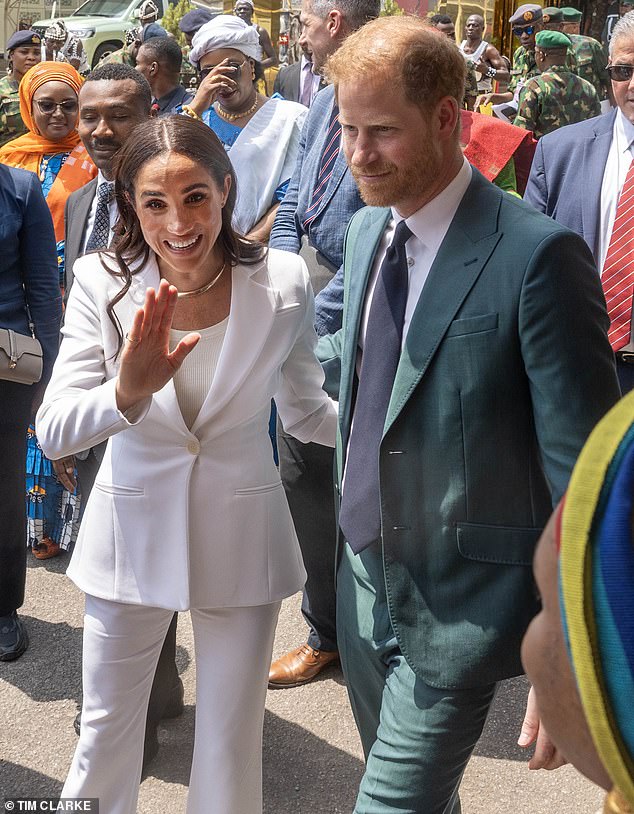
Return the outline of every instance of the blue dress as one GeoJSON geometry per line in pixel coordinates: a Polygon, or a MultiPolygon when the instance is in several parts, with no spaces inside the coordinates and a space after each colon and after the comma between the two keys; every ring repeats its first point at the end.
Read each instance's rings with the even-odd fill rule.
{"type": "MultiPolygon", "coordinates": [[[[79,493],[73,494],[63,487],[55,475],[51,461],[44,456],[35,433],[35,427],[30,425],[27,435],[26,485],[27,515],[27,546],[31,546],[35,552],[50,548],[52,543],[65,551],[75,542],[79,528],[81,500],[79,493]]],[[[66,153],[43,157],[40,167],[40,178],[45,199],[66,159],[66,153]]],[[[64,242],[60,240],[57,244],[57,256],[60,275],[60,289],[64,285],[64,242]]]]}

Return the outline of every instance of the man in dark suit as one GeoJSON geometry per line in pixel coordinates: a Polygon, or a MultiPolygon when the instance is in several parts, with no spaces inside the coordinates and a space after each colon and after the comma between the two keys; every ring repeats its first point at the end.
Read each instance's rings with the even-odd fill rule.
{"type": "MultiPolygon", "coordinates": [[[[327,65],[339,102],[344,152],[367,206],[352,218],[345,239],[343,328],[320,341],[318,349],[333,391],[339,381],[340,430],[336,452],[341,534],[337,580],[338,647],[367,763],[355,807],[356,814],[385,814],[404,811],[449,814],[461,811],[458,792],[462,774],[483,727],[497,681],[522,673],[519,642],[537,604],[531,569],[534,546],[553,507],[564,491],[577,454],[595,423],[618,398],[618,385],[607,334],[607,315],[591,254],[581,238],[493,186],[466,162],[460,148],[460,103],[464,90],[465,62],[454,46],[415,17],[387,17],[371,22],[349,37],[327,65]]],[[[543,730],[534,767],[549,761],[543,730]]]]}
{"type": "MultiPolygon", "coordinates": [[[[66,297],[73,283],[73,263],[85,252],[107,247],[112,239],[112,231],[117,219],[117,209],[114,199],[113,160],[134,128],[150,117],[152,96],[149,84],[140,73],[130,66],[119,64],[108,64],[96,68],[86,80],[79,93],[79,118],[78,131],[84,145],[99,171],[97,178],[68,197],[65,216],[66,230],[65,255],[66,266],[66,297]]],[[[144,754],[144,768],[158,752],[157,726],[161,718],[174,717],[183,711],[183,687],[176,668],[175,657],[177,613],[167,634],[157,667],[148,708],[144,754]]],[[[72,491],[75,487],[73,472],[76,465],[84,500],[88,498],[104,454],[105,443],[80,455],[54,462],[55,471],[64,485],[72,491]]],[[[76,729],[80,721],[79,715],[76,720],[76,729]]]]}
{"type": "Polygon", "coordinates": [[[320,74],[313,73],[313,65],[312,56],[303,43],[301,60],[286,67],[282,67],[277,74],[274,85],[274,91],[280,94],[285,99],[303,104],[309,108],[317,92],[326,86],[320,74]]]}
{"type": "Polygon", "coordinates": [[[147,80],[150,85],[153,96],[153,106],[159,116],[166,116],[176,114],[182,105],[191,102],[193,96],[180,82],[180,74],[182,66],[182,51],[176,40],[169,38],[156,37],[148,40],[140,46],[136,60],[136,68],[147,80]]]}
{"type": "MultiPolygon", "coordinates": [[[[302,610],[310,629],[307,642],[286,654],[272,664],[268,685],[279,688],[305,684],[338,659],[335,616],[334,561],[336,534],[332,481],[333,451],[317,444],[303,444],[280,431],[278,438],[281,475],[301,547],[307,574],[302,610]]],[[[269,246],[301,254],[307,264],[314,292],[319,293],[332,278],[342,263],[344,233],[349,219],[363,204],[339,147],[341,130],[339,126],[333,88],[329,86],[315,97],[302,133],[296,166],[285,197],[279,207],[270,237],[269,246]]],[[[380,13],[380,0],[327,0],[314,4],[309,0],[303,0],[301,14],[302,32],[299,44],[313,56],[313,71],[320,74],[329,55],[335,52],[349,34],[380,13]]],[[[327,303],[332,311],[341,313],[341,298],[336,296],[327,303]]],[[[315,323],[318,334],[330,333],[332,329],[327,321],[315,323]]]]}
{"type": "Polygon", "coordinates": [[[631,259],[634,248],[634,220],[629,216],[627,203],[634,190],[634,12],[629,12],[615,25],[610,42],[610,77],[617,108],[609,113],[582,123],[571,125],[544,137],[538,144],[524,199],[536,208],[579,234],[590,247],[601,276],[611,323],[610,340],[617,357],[617,370],[623,393],[634,388],[634,349],[631,320],[634,279],[634,263],[631,259]]]}

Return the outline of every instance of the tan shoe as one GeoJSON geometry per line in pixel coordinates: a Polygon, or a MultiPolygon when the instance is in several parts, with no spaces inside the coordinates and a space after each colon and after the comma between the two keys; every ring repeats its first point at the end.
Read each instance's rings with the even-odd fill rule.
{"type": "Polygon", "coordinates": [[[278,688],[295,687],[310,682],[326,667],[339,662],[339,655],[337,651],[322,651],[314,649],[306,643],[300,647],[291,651],[273,663],[270,669],[268,682],[270,688],[278,688]]]}

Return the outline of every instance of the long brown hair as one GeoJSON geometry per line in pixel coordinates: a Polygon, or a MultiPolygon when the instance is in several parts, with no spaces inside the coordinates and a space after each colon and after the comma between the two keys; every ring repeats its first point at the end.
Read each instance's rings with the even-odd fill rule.
{"type": "Polygon", "coordinates": [[[119,336],[117,355],[123,346],[123,332],[114,308],[129,290],[134,272],[129,268],[134,264],[139,272],[146,264],[151,250],[145,240],[133,203],[135,182],[144,165],[165,153],[174,153],[186,156],[206,170],[211,176],[219,189],[223,188],[226,175],[231,176],[231,187],[222,211],[222,223],[218,241],[226,263],[256,263],[264,257],[265,249],[261,244],[249,241],[234,231],[231,222],[236,199],[236,179],[231,163],[223,146],[211,129],[203,123],[184,116],[174,116],[150,119],[134,129],[117,155],[114,164],[115,195],[119,216],[114,232],[115,236],[110,251],[101,255],[102,264],[107,271],[123,280],[123,286],[108,304],[107,313],[119,336]],[[114,259],[116,267],[108,263],[108,259],[114,259]]]}

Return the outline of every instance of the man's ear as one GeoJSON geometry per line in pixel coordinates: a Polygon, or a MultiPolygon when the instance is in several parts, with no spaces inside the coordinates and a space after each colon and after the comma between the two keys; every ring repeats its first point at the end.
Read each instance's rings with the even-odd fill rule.
{"type": "Polygon", "coordinates": [[[335,39],[343,37],[346,27],[344,19],[339,9],[331,9],[328,14],[326,23],[326,27],[331,38],[335,39]]]}

